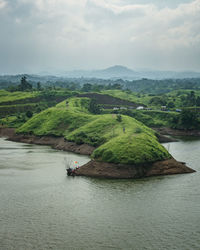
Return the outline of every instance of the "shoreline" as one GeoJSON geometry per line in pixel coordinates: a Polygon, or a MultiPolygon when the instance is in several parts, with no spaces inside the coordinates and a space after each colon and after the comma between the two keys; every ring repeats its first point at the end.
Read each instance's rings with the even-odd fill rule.
{"type": "MultiPolygon", "coordinates": [[[[128,165],[100,162],[93,160],[90,161],[86,164],[75,170],[75,176],[85,176],[103,178],[121,178],[125,179],[130,178],[141,178],[154,176],[167,175],[179,174],[190,173],[196,172],[196,171],[186,166],[185,163],[177,161],[173,158],[165,160],[151,163],[146,163],[138,165],[128,165]]],[[[22,142],[31,144],[46,145],[50,146],[55,149],[60,150],[67,151],[84,155],[91,155],[95,148],[89,145],[85,144],[77,145],[76,143],[67,141],[62,137],[46,136],[40,136],[42,137],[32,135],[16,134],[15,129],[11,128],[0,128],[0,137],[5,137],[9,140],[17,142],[22,142]]]]}
{"type": "Polygon", "coordinates": [[[54,149],[72,152],[75,153],[85,155],[91,155],[95,148],[89,145],[85,144],[77,145],[76,143],[67,141],[63,137],[45,136],[38,136],[21,134],[17,134],[15,133],[15,129],[11,128],[0,128],[0,134],[1,138],[3,136],[7,137],[7,140],[32,144],[42,145],[46,145],[50,146],[54,149]]]}
{"type": "Polygon", "coordinates": [[[134,179],[166,175],[183,174],[196,172],[196,171],[186,166],[184,162],[179,162],[172,158],[171,159],[138,165],[127,165],[110,163],[100,162],[93,160],[90,161],[86,164],[79,168],[75,170],[75,176],[85,176],[103,178],[127,179],[134,179]]]}
{"type": "Polygon", "coordinates": [[[181,130],[164,127],[160,127],[162,128],[151,128],[154,130],[162,136],[189,136],[193,136],[200,137],[200,130],[181,130]]]}

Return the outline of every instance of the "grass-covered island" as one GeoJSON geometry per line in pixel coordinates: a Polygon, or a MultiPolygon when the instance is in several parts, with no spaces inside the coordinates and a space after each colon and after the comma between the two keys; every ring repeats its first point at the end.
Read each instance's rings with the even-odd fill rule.
{"type": "Polygon", "coordinates": [[[76,170],[76,175],[81,175],[98,177],[117,178],[135,178],[167,174],[189,173],[195,172],[183,163],[177,162],[158,141],[154,131],[132,117],[116,114],[94,114],[91,112],[95,109],[95,105],[92,106],[92,100],[88,98],[73,97],[62,102],[35,115],[16,130],[16,134],[11,137],[12,140],[34,143],[51,145],[55,148],[72,151],[78,153],[91,155],[91,161],[85,165],[76,170]]]}

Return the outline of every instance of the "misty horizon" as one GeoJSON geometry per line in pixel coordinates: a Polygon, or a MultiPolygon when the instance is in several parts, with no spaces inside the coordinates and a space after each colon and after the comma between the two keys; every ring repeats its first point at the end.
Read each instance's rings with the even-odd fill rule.
{"type": "Polygon", "coordinates": [[[0,46],[0,74],[37,74],[41,72],[48,72],[52,74],[59,72],[78,70],[94,70],[105,69],[114,65],[122,65],[136,71],[141,70],[175,71],[178,72],[189,71],[200,72],[200,35],[199,37],[200,24],[199,20],[200,14],[200,7],[199,0],[177,0],[173,1],[143,0],[137,0],[133,1],[127,0],[104,0],[100,1],[96,0],[80,0],[74,1],[70,0],[66,1],[62,0],[53,1],[37,0],[0,0],[0,29],[1,33],[0,46]]]}

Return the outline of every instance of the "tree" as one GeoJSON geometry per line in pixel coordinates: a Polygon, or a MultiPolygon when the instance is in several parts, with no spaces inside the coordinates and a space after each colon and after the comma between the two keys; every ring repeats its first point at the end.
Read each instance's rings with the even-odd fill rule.
{"type": "Polygon", "coordinates": [[[188,106],[195,106],[196,102],[195,92],[194,91],[190,91],[190,93],[188,93],[185,99],[185,105],[188,106]]]}
{"type": "Polygon", "coordinates": [[[37,82],[37,89],[39,92],[42,88],[41,87],[41,83],[39,82],[37,82]]]}
{"type": "Polygon", "coordinates": [[[159,97],[156,96],[156,97],[151,98],[149,102],[149,104],[156,105],[163,105],[161,106],[166,105],[166,98],[164,97],[165,98],[161,97],[163,98],[159,97]]]}
{"type": "Polygon", "coordinates": [[[117,121],[120,122],[122,121],[122,118],[120,114],[118,114],[116,118],[117,121]]]}
{"type": "Polygon", "coordinates": [[[91,101],[90,101],[88,109],[89,111],[90,112],[94,114],[100,114],[101,112],[99,105],[97,104],[95,99],[91,99],[91,101]]]}
{"type": "Polygon", "coordinates": [[[21,82],[19,86],[18,87],[19,90],[22,91],[31,90],[32,89],[32,85],[29,83],[28,82],[26,79],[26,76],[24,76],[21,78],[21,82]]]}
{"type": "Polygon", "coordinates": [[[196,106],[200,106],[200,97],[199,95],[196,99],[196,106]]]}
{"type": "Polygon", "coordinates": [[[172,101],[168,103],[167,106],[169,108],[174,108],[175,106],[175,105],[172,101]]]}
{"type": "Polygon", "coordinates": [[[26,113],[26,116],[29,118],[31,118],[33,115],[32,111],[28,110],[26,113]]]}
{"type": "Polygon", "coordinates": [[[115,89],[122,89],[122,85],[118,83],[116,83],[112,85],[112,88],[115,89]]]}
{"type": "Polygon", "coordinates": [[[192,110],[185,109],[181,111],[180,115],[179,124],[183,127],[181,128],[190,129],[198,128],[199,126],[198,115],[196,111],[192,110]]]}
{"type": "Polygon", "coordinates": [[[92,85],[88,83],[87,83],[83,85],[82,90],[82,91],[86,92],[90,92],[92,89],[92,85]]]}

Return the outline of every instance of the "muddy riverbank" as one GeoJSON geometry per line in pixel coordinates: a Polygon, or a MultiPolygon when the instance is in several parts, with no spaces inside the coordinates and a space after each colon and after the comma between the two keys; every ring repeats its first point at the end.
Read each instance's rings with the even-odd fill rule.
{"type": "Polygon", "coordinates": [[[198,130],[181,130],[164,127],[160,127],[162,128],[153,128],[154,130],[162,136],[167,136],[165,135],[172,136],[195,136],[200,137],[200,131],[198,130]]]}
{"type": "MultiPolygon", "coordinates": [[[[75,171],[75,175],[82,176],[98,177],[111,178],[140,178],[161,175],[181,174],[186,173],[191,173],[196,171],[186,166],[185,163],[179,162],[172,158],[167,160],[151,163],[147,163],[136,165],[126,165],[109,163],[92,160],[75,171]]],[[[32,135],[16,134],[14,129],[10,128],[0,128],[0,136],[8,137],[8,140],[33,144],[44,145],[48,145],[55,149],[67,151],[85,155],[91,155],[95,148],[86,144],[77,145],[76,143],[67,141],[62,137],[46,136],[39,137],[32,135]]]]}
{"type": "Polygon", "coordinates": [[[15,129],[11,128],[0,128],[0,136],[5,137],[9,140],[18,142],[22,142],[31,144],[44,145],[48,145],[55,149],[72,152],[85,155],[91,155],[93,151],[95,148],[89,145],[85,144],[77,145],[76,143],[67,141],[62,137],[46,136],[40,136],[42,137],[31,135],[17,134],[15,133],[15,129]]]}

